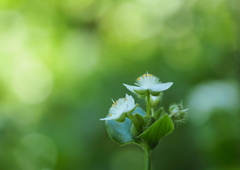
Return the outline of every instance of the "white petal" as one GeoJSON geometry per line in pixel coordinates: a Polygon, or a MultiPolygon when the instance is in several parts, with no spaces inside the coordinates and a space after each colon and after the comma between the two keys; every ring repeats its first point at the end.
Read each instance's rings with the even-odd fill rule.
{"type": "Polygon", "coordinates": [[[119,116],[117,115],[112,115],[114,116],[109,116],[105,118],[101,118],[100,120],[114,120],[119,118],[119,116]]]}
{"type": "Polygon", "coordinates": [[[127,89],[134,93],[135,93],[134,89],[140,88],[136,86],[126,85],[128,84],[123,84],[127,89]]]}
{"type": "Polygon", "coordinates": [[[167,83],[163,83],[154,85],[149,88],[149,89],[153,91],[158,92],[166,90],[172,86],[173,82],[169,82],[167,83]]]}
{"type": "Polygon", "coordinates": [[[133,109],[135,107],[127,107],[124,111],[124,113],[127,113],[133,109]]]}
{"type": "Polygon", "coordinates": [[[109,117],[105,117],[107,118],[102,118],[99,120],[110,120],[109,117]]]}
{"type": "Polygon", "coordinates": [[[124,112],[128,112],[133,109],[136,105],[134,99],[131,95],[127,95],[126,93],[126,97],[127,101],[126,100],[127,104],[127,107],[124,112]]]}
{"type": "Polygon", "coordinates": [[[126,94],[126,99],[128,99],[132,96],[131,95],[126,94]]]}
{"type": "Polygon", "coordinates": [[[145,94],[147,89],[148,89],[148,87],[140,86],[141,87],[128,85],[127,84],[123,84],[127,89],[136,94],[141,94],[141,95],[145,94]]]}
{"type": "Polygon", "coordinates": [[[135,103],[134,98],[130,95],[126,94],[126,97],[128,105],[132,105],[131,106],[135,105],[135,103]]]}

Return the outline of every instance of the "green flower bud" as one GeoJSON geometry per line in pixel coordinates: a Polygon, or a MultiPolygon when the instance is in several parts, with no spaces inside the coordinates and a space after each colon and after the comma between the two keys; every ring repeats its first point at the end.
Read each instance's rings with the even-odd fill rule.
{"type": "Polygon", "coordinates": [[[158,103],[159,105],[162,100],[162,96],[161,93],[157,96],[150,95],[150,102],[151,106],[155,107],[156,105],[157,107],[158,103]]]}
{"type": "Polygon", "coordinates": [[[170,106],[169,110],[171,119],[178,122],[183,122],[185,121],[187,116],[187,111],[190,109],[183,109],[182,103],[178,104],[174,104],[170,106]]]}

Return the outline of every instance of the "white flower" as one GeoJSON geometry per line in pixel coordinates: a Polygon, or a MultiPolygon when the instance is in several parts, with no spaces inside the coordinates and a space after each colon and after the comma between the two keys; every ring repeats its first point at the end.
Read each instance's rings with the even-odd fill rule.
{"type": "Polygon", "coordinates": [[[155,96],[159,95],[160,92],[166,90],[172,86],[173,82],[163,83],[160,82],[158,77],[152,75],[147,73],[143,75],[138,78],[137,79],[135,85],[137,85],[138,86],[133,86],[125,84],[123,84],[127,89],[134,93],[136,93],[140,95],[146,95],[147,91],[147,89],[150,93],[150,94],[155,96]]]}
{"type": "Polygon", "coordinates": [[[125,114],[131,112],[135,109],[136,105],[134,100],[132,96],[127,94],[125,98],[122,98],[118,99],[115,103],[113,100],[113,104],[109,111],[108,117],[100,119],[101,120],[115,120],[121,122],[125,120],[125,114]]]}

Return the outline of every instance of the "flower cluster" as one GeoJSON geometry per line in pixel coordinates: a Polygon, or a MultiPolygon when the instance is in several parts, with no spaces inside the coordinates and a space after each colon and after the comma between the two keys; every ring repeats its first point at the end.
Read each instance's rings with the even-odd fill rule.
{"type": "MultiPolygon", "coordinates": [[[[129,90],[140,97],[146,97],[147,99],[147,106],[152,107],[158,106],[162,99],[162,91],[169,89],[173,84],[173,82],[163,83],[160,82],[159,78],[151,74],[146,73],[136,79],[135,86],[124,84],[123,85],[129,90]]],[[[106,118],[103,118],[99,120],[115,120],[119,122],[123,122],[127,116],[127,115],[132,113],[137,106],[132,96],[127,94],[125,98],[121,98],[115,101],[114,100],[111,109],[110,107],[109,113],[106,118]]],[[[181,118],[185,119],[186,112],[188,109],[183,110],[183,109],[180,109],[174,105],[170,107],[170,116],[174,119],[181,119],[181,118]]],[[[147,116],[153,116],[153,114],[147,112],[147,116]]],[[[182,108],[182,104],[181,107],[182,108]]]]}

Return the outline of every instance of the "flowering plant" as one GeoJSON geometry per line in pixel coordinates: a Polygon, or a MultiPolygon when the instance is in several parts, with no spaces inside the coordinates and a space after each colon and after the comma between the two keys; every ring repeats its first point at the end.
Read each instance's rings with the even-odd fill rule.
{"type": "Polygon", "coordinates": [[[109,113],[106,118],[99,119],[101,120],[105,120],[108,133],[111,139],[121,145],[125,145],[131,143],[136,144],[142,147],[144,151],[145,155],[145,170],[151,170],[151,156],[150,152],[154,149],[162,138],[167,135],[171,133],[174,129],[174,122],[178,123],[185,122],[187,114],[188,109],[183,109],[182,103],[170,105],[169,112],[168,114],[160,105],[162,103],[163,91],[168,89],[172,86],[173,82],[163,83],[159,82],[159,78],[151,74],[147,73],[139,77],[138,77],[134,86],[123,84],[126,88],[141,98],[146,98],[146,111],[136,105],[133,96],[126,94],[126,98],[121,98],[116,101],[113,101],[112,107],[110,108],[109,113]]]}

